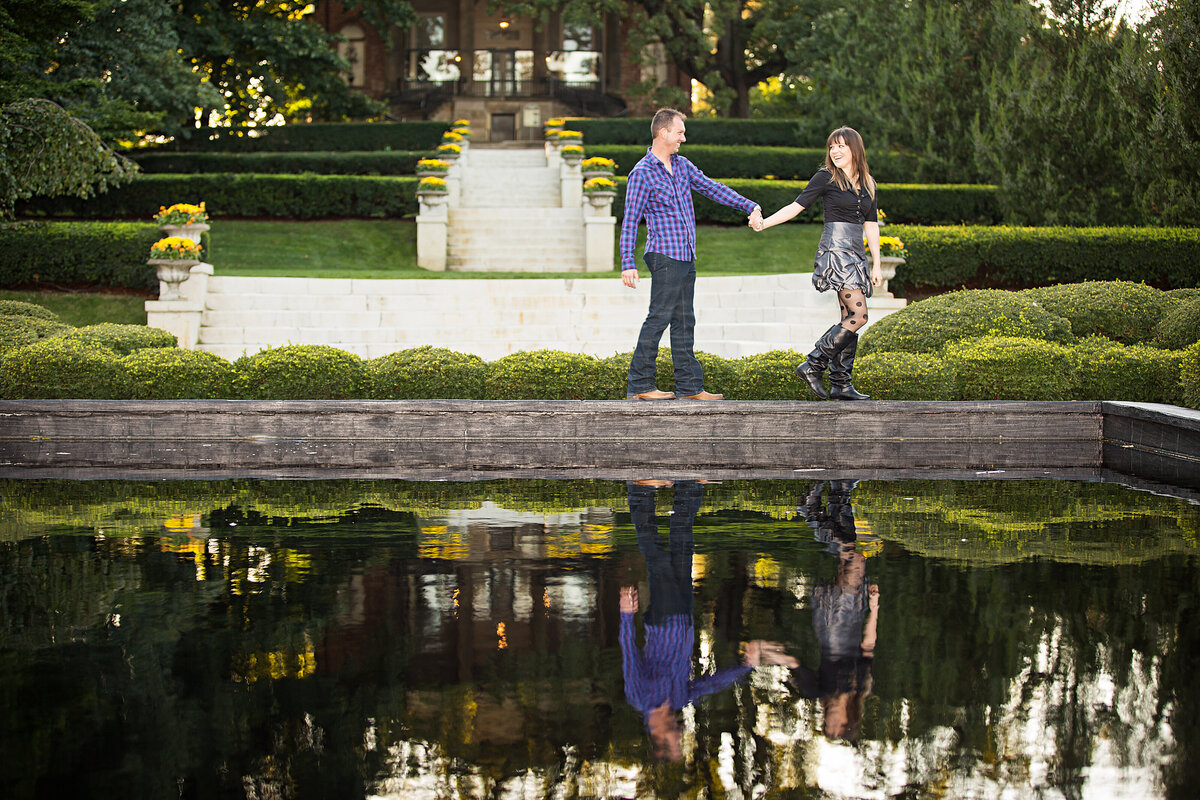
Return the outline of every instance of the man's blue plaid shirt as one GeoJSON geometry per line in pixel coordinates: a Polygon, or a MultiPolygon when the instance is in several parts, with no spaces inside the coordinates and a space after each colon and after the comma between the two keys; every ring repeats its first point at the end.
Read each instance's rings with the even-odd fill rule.
{"type": "Polygon", "coordinates": [[[743,210],[748,216],[758,205],[729,188],[709,178],[689,160],[677,154],[671,156],[672,171],[668,172],[664,165],[648,148],[647,153],[630,172],[626,184],[623,219],[620,238],[622,270],[636,268],[634,253],[639,222],[645,217],[648,233],[645,252],[653,252],[681,261],[695,261],[695,215],[691,192],[695,190],[721,204],[743,210]]]}

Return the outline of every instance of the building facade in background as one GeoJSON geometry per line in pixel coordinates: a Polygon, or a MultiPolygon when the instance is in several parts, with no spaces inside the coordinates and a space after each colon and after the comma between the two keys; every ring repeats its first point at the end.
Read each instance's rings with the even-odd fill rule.
{"type": "Polygon", "coordinates": [[[387,101],[393,119],[468,119],[481,141],[540,140],[544,121],[553,116],[602,116],[647,115],[653,108],[626,93],[635,84],[651,81],[654,85],[677,87],[690,94],[690,80],[666,61],[660,46],[639,59],[625,46],[624,19],[612,14],[586,25],[569,25],[556,12],[543,24],[532,18],[489,14],[487,0],[411,0],[418,18],[410,30],[377,31],[355,11],[349,11],[336,0],[320,0],[314,18],[325,29],[346,39],[338,45],[340,55],[352,66],[346,81],[372,98],[387,101]]]}

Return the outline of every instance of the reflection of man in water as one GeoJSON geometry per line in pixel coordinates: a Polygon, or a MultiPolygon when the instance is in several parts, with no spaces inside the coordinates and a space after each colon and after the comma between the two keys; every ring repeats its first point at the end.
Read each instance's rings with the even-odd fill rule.
{"type": "Polygon", "coordinates": [[[867,558],[855,548],[858,538],[850,497],[856,481],[831,481],[827,505],[821,506],[822,483],[815,484],[798,510],[814,530],[818,541],[825,542],[838,558],[836,581],[815,586],[812,594],[813,626],[821,647],[820,665],[816,673],[804,666],[793,670],[793,679],[804,696],[821,698],[824,712],[824,733],[831,738],[856,739],[861,726],[864,703],[873,686],[872,672],[879,601],[879,586],[868,582],[866,572],[867,558]]]}
{"type": "Polygon", "coordinates": [[[623,672],[627,702],[642,713],[657,757],[676,761],[682,757],[682,731],[675,713],[696,700],[729,687],[745,677],[758,664],[782,664],[794,667],[798,662],[783,654],[778,644],[754,641],[745,645],[745,664],[694,680],[690,678],[694,638],[692,567],[694,547],[694,520],[701,504],[702,486],[695,480],[674,483],[674,502],[665,551],[659,539],[655,515],[655,490],[669,481],[642,481],[628,485],[629,506],[639,546],[647,564],[650,599],[645,615],[645,645],[639,653],[633,619],[638,607],[638,590],[633,585],[622,588],[620,602],[621,617],[619,638],[623,656],[623,672]]]}

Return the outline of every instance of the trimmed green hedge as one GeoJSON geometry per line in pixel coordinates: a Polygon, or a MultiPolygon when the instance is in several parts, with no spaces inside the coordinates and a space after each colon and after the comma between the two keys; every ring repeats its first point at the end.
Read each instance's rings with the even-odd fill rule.
{"type": "Polygon", "coordinates": [[[1188,348],[1182,356],[1180,366],[1180,385],[1181,399],[1184,404],[1193,408],[1200,409],[1200,342],[1188,348]]]}
{"type": "Polygon", "coordinates": [[[1200,289],[1194,299],[1172,304],[1166,311],[1155,327],[1153,333],[1153,342],[1158,348],[1183,350],[1200,340],[1200,289]]]}
{"type": "MultiPolygon", "coordinates": [[[[909,256],[889,285],[902,292],[907,287],[953,288],[977,284],[1017,288],[1092,280],[1133,280],[1161,287],[1191,287],[1200,285],[1200,228],[1023,228],[976,226],[938,228],[896,225],[886,231],[903,239],[909,256]]],[[[886,198],[881,202],[891,217],[894,204],[886,198]]]]}
{"type": "Polygon", "coordinates": [[[175,348],[177,344],[176,336],[164,330],[143,325],[103,323],[77,328],[66,334],[65,338],[87,344],[97,344],[108,348],[120,355],[127,355],[146,348],[175,348]]]}
{"type": "Polygon", "coordinates": [[[1031,298],[1047,311],[1068,320],[1076,336],[1095,335],[1128,344],[1147,343],[1151,341],[1154,329],[1168,304],[1163,292],[1145,284],[1126,281],[1086,281],[1081,283],[1046,286],[1025,290],[1022,294],[1031,298]]]}
{"type": "Polygon", "coordinates": [[[1067,343],[1074,339],[1070,322],[1045,310],[1032,299],[1021,294],[999,290],[965,290],[940,295],[911,305],[872,323],[862,337],[858,352],[862,356],[878,352],[895,352],[926,353],[939,351],[947,343],[978,336],[1031,337],[1052,342],[1067,343]]]}
{"type": "MultiPolygon", "coordinates": [[[[699,145],[741,145],[793,147],[806,145],[822,149],[824,142],[799,142],[799,125],[794,119],[711,119],[689,118],[686,122],[688,140],[699,145]]],[[[582,131],[586,145],[617,144],[649,146],[651,140],[650,117],[596,119],[569,119],[566,124],[569,129],[582,131]]]]}
{"type": "MultiPolygon", "coordinates": [[[[996,187],[981,185],[950,185],[880,184],[878,190],[879,203],[893,222],[921,222],[925,224],[956,223],[960,222],[991,223],[999,221],[996,187]]],[[[720,181],[742,195],[760,204],[767,215],[794,201],[808,181],[761,180],[736,178],[720,181]]],[[[739,210],[722,205],[696,194],[694,198],[697,223],[745,225],[745,215],[739,210]]],[[[822,203],[818,202],[795,218],[802,222],[821,222],[823,213],[822,203]]],[[[623,216],[624,178],[617,178],[618,189],[612,212],[619,217],[623,216]]]]}
{"type": "Polygon", "coordinates": [[[0,362],[0,396],[7,399],[28,398],[53,399],[87,398],[96,399],[122,399],[130,396],[127,374],[120,359],[114,351],[100,344],[59,336],[43,340],[7,351],[0,362]]]}
{"type": "Polygon", "coordinates": [[[854,363],[853,381],[857,389],[877,400],[954,400],[959,398],[955,368],[939,356],[927,353],[887,352],[877,352],[859,356],[854,363]]]}
{"type": "MultiPolygon", "coordinates": [[[[687,145],[680,152],[710,177],[722,180],[728,178],[807,180],[824,164],[825,152],[824,148],[769,147],[746,145],[687,145]]],[[[880,182],[906,180],[916,173],[918,159],[912,156],[882,154],[870,157],[871,174],[880,182]]],[[[613,158],[617,163],[616,175],[625,176],[646,154],[648,146],[602,144],[594,146],[585,139],[585,144],[588,154],[613,158]]]]}
{"type": "Polygon", "coordinates": [[[229,362],[209,352],[163,347],[152,347],[132,352],[123,358],[122,363],[128,388],[126,396],[130,399],[220,399],[234,396],[234,385],[237,373],[229,362]]]}
{"type": "Polygon", "coordinates": [[[958,397],[962,399],[998,400],[1070,400],[1072,396],[1079,357],[1071,348],[1054,342],[1024,337],[986,336],[947,343],[941,356],[954,371],[958,397]]]}
{"type": "Polygon", "coordinates": [[[64,335],[74,329],[56,320],[28,315],[0,315],[0,353],[38,341],[64,335]]]}
{"type": "MultiPolygon", "coordinates": [[[[211,152],[351,151],[383,150],[406,151],[430,150],[440,143],[442,135],[450,127],[446,123],[434,121],[413,121],[409,122],[325,123],[304,123],[236,129],[221,128],[198,131],[192,139],[180,143],[180,149],[211,152]]],[[[127,155],[139,155],[138,150],[127,155]]]]}
{"type": "Polygon", "coordinates": [[[1182,350],[1165,350],[1145,345],[1125,346],[1111,340],[1096,336],[1086,338],[1072,346],[1079,360],[1072,400],[1120,400],[1136,402],[1179,402],[1182,350]]]}
{"type": "Polygon", "coordinates": [[[366,368],[372,396],[379,399],[468,399],[482,396],[486,364],[479,356],[426,345],[393,353],[370,361],[366,368]]]}
{"type": "MultiPolygon", "coordinates": [[[[38,284],[119,286],[150,290],[159,288],[154,269],[146,265],[151,245],[162,236],[156,225],[149,223],[76,222],[34,223],[0,224],[0,251],[3,255],[4,269],[0,271],[0,286],[20,286],[38,284]]],[[[152,216],[160,207],[156,205],[142,217],[152,216]]],[[[93,200],[92,206],[97,209],[101,204],[93,200]]]]}
{"type": "Polygon", "coordinates": [[[418,178],[411,177],[332,176],[328,175],[279,175],[212,173],[197,175],[144,175],[127,184],[90,200],[62,197],[31,201],[19,207],[16,213],[26,216],[97,218],[150,218],[163,206],[176,202],[180,197],[204,199],[209,216],[220,218],[262,218],[307,219],[338,217],[389,218],[415,215],[418,209],[415,194],[418,178]]]}
{"type": "Polygon", "coordinates": [[[149,152],[136,154],[134,158],[145,174],[253,173],[258,174],[297,174],[306,172],[329,175],[415,175],[417,161],[429,155],[429,150],[419,151],[298,152],[270,152],[236,153],[204,152],[195,153],[177,152],[149,152]]]}
{"type": "MultiPolygon", "coordinates": [[[[618,393],[613,391],[616,375],[607,362],[586,355],[547,349],[514,353],[489,364],[484,377],[483,399],[522,399],[529,398],[563,400],[611,399],[624,395],[623,388],[618,393]]],[[[622,371],[619,376],[622,388],[626,374],[622,371]]]]}
{"type": "Polygon", "coordinates": [[[37,304],[14,300],[0,299],[0,316],[25,316],[54,321],[59,319],[58,315],[49,309],[37,304]]]}
{"type": "Polygon", "coordinates": [[[232,365],[237,372],[236,391],[241,398],[264,400],[340,399],[361,398],[367,396],[366,388],[368,384],[365,364],[358,356],[327,345],[290,345],[266,350],[239,359],[232,365]]]}

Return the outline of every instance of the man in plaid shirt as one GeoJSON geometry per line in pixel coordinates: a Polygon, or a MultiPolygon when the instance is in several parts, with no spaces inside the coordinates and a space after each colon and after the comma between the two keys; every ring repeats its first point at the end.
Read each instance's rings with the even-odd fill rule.
{"type": "Polygon", "coordinates": [[[651,126],[653,142],[646,155],[632,169],[627,179],[620,242],[623,284],[636,289],[639,277],[634,257],[638,226],[644,216],[649,234],[643,258],[652,275],[650,309],[642,327],[628,374],[627,399],[662,400],[678,397],[693,400],[720,400],[724,396],[704,391],[702,367],[694,355],[695,217],[691,191],[698,191],[716,202],[745,211],[752,223],[761,217],[761,207],[720,183],[710,179],[677,151],[686,138],[685,115],[677,110],[663,108],[655,113],[651,126]],[[654,385],[659,342],[668,325],[671,331],[671,347],[676,392],[659,391],[654,385]]]}

